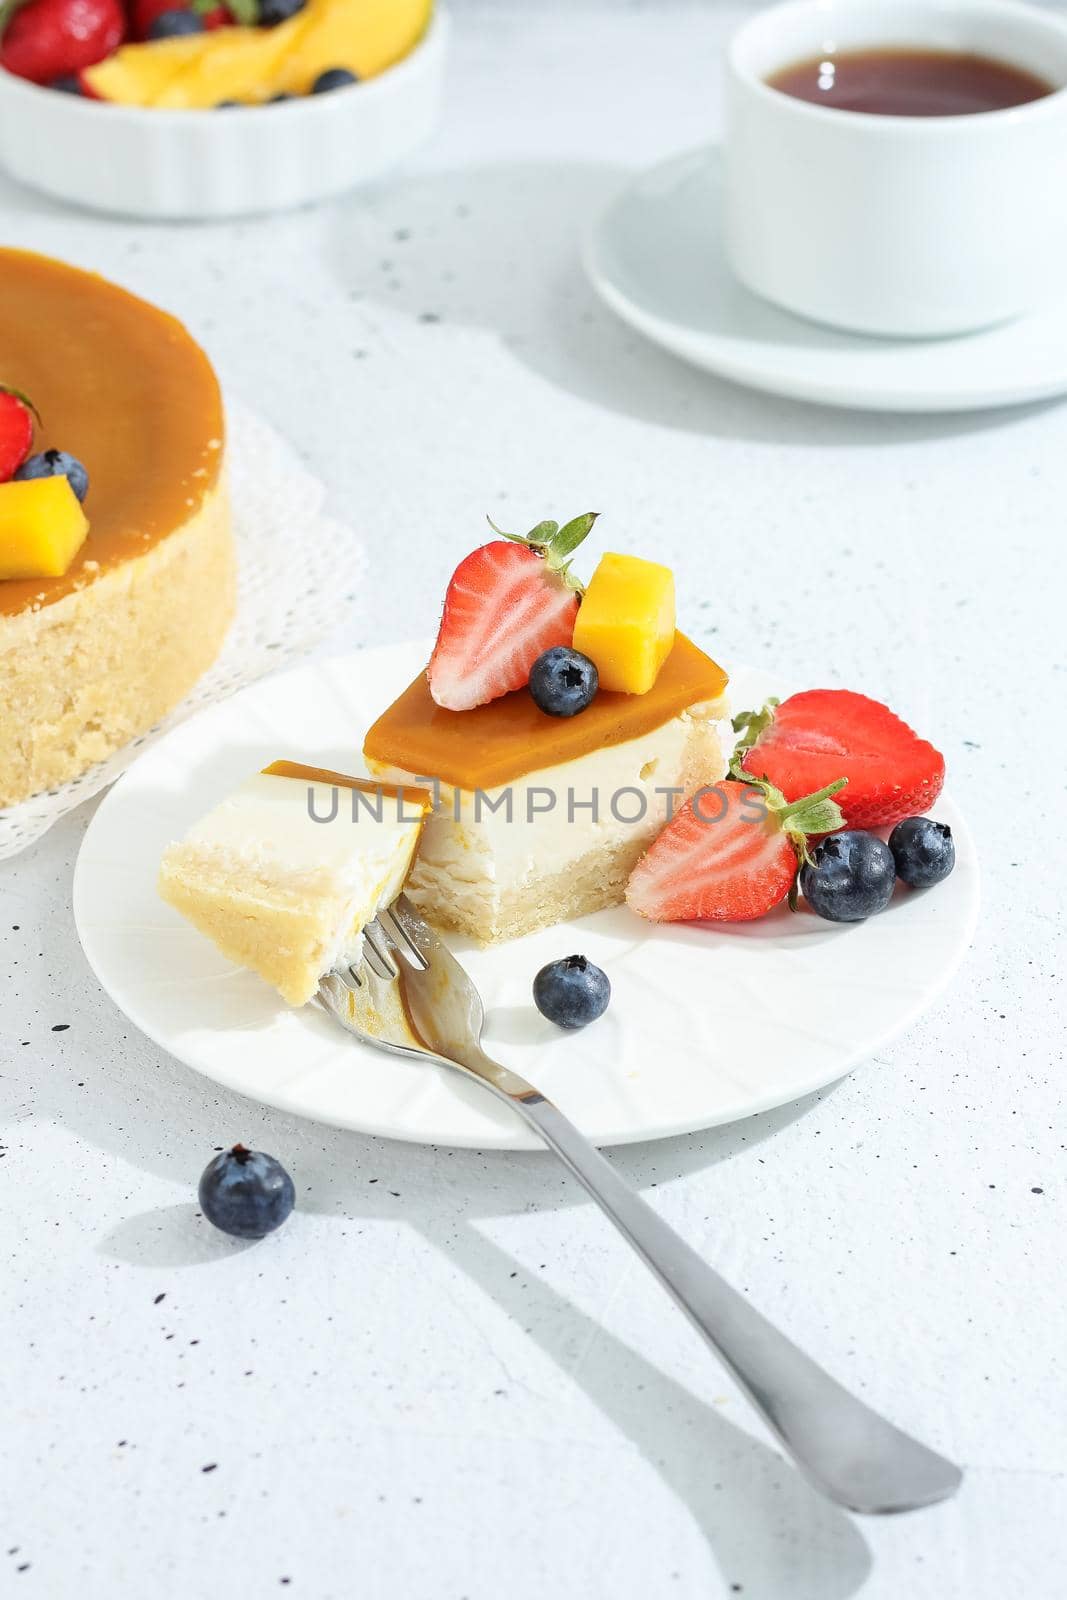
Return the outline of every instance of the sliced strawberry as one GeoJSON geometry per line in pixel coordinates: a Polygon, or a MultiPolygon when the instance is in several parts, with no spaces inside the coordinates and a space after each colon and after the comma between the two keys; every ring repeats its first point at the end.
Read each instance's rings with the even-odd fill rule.
{"type": "Polygon", "coordinates": [[[945,773],[944,757],[881,703],[851,691],[821,689],[794,695],[777,706],[772,702],[759,713],[743,713],[734,721],[735,731],[744,731],[742,767],[746,773],[766,778],[791,800],[843,775],[849,780],[840,805],[848,828],[868,828],[894,824],[907,816],[924,813],[941,792],[945,773]]]}
{"type": "Polygon", "coordinates": [[[569,574],[569,557],[591,528],[596,514],[589,513],[560,528],[555,522],[542,523],[524,538],[508,534],[472,552],[460,563],[449,583],[437,639],[428,668],[429,689],[436,704],[454,711],[470,709],[525,686],[534,662],[549,647],[571,644],[578,605],[578,584],[569,574]]]}
{"type": "Polygon", "coordinates": [[[626,891],[627,904],[641,916],[654,921],[744,921],[760,918],[788,896],[796,879],[799,857],[806,856],[806,835],[834,831],[842,825],[841,811],[831,797],[845,785],[843,779],[790,806],[772,786],[728,779],[712,788],[699,790],[676,815],[633,869],[626,891]]]}
{"type": "Polygon", "coordinates": [[[0,483],[7,482],[29,454],[32,447],[34,427],[34,413],[32,405],[25,397],[16,391],[0,387],[0,483]]]}
{"type": "Polygon", "coordinates": [[[11,14],[0,43],[0,65],[14,74],[40,84],[48,84],[59,78],[74,75],[112,54],[122,41],[126,31],[125,15],[120,0],[29,0],[11,14]]]}

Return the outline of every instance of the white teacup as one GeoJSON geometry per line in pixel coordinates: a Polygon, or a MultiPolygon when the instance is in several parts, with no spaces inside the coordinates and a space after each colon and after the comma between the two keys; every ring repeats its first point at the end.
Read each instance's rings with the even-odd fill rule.
{"type": "Polygon", "coordinates": [[[894,336],[933,336],[965,332],[1009,319],[1067,291],[1067,25],[1055,16],[1009,0],[791,0],[762,12],[740,28],[729,46],[727,68],[726,237],[733,270],[748,288],[795,313],[853,331],[894,336]],[[1010,109],[958,116],[926,117],[871,115],[816,105],[769,87],[767,77],[808,57],[883,46],[960,51],[987,56],[1039,75],[1058,91],[1010,109]]]}

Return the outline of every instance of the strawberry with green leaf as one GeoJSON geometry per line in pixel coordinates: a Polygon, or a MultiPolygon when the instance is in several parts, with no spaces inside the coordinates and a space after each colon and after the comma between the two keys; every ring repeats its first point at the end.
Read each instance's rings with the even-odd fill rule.
{"type": "Polygon", "coordinates": [[[713,787],[699,790],[678,812],[633,869],[626,891],[626,903],[639,915],[657,922],[705,920],[735,922],[759,919],[788,897],[793,905],[798,867],[808,860],[808,837],[832,832],[844,825],[841,810],[833,798],[848,781],[841,777],[816,793],[790,803],[771,783],[738,780],[736,775],[713,787]]]}
{"type": "Polygon", "coordinates": [[[490,524],[501,537],[475,550],[462,561],[449,581],[439,632],[427,671],[431,696],[438,705],[451,710],[468,710],[527,685],[532,665],[543,652],[555,646],[571,644],[582,585],[570,574],[570,557],[590,531],[598,514],[589,512],[560,527],[555,521],[542,521],[526,537],[508,534],[490,524]]]}

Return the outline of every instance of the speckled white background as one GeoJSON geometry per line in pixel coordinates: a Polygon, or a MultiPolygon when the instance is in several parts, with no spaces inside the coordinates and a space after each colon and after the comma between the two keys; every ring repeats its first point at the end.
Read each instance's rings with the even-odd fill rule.
{"type": "Polygon", "coordinates": [[[701,1343],[592,1208],[548,1158],[420,1150],[301,1125],[219,1093],[133,1035],[88,974],[70,923],[69,881],[86,811],[0,873],[2,1179],[0,1593],[56,1599],[290,1593],[325,1600],[719,1599],[1053,1600],[1064,1592],[1062,961],[1063,623],[1067,410],[1060,406],[934,421],[851,416],[769,401],[692,373],[625,332],[590,296],[575,264],[575,231],[627,169],[703,139],[717,127],[714,59],[732,10],[474,11],[458,29],[446,122],[437,144],[397,182],[333,207],[238,227],[160,228],[76,216],[3,183],[4,238],[99,268],[179,313],[206,343],[229,384],[283,429],[333,489],[332,507],[374,546],[360,637],[371,643],[427,630],[449,568],[492,514],[515,525],[596,505],[614,542],[654,551],[679,569],[685,623],[722,657],[778,665],[791,680],[839,681],[887,698],[940,743],[983,852],[985,905],[977,946],[949,997],[893,1048],[824,1096],[736,1127],[612,1156],[680,1230],[845,1381],[968,1468],[958,1501],[908,1518],[859,1523],[823,1503],[785,1464],[701,1343]],[[213,1149],[240,1138],[279,1154],[295,1174],[300,1213],[271,1241],[241,1248],[197,1217],[194,1182],[213,1149]]]}

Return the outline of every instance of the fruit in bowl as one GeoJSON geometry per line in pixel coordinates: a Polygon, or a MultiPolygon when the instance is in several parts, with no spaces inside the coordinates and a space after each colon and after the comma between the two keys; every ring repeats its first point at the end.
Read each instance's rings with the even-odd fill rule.
{"type": "Polygon", "coordinates": [[[376,76],[408,55],[426,32],[433,0],[230,0],[225,6],[213,0],[132,0],[127,14],[119,0],[27,0],[21,7],[16,2],[0,40],[0,64],[18,77],[100,101],[129,106],[184,110],[263,105],[343,88],[376,76]]]}
{"type": "Polygon", "coordinates": [[[63,7],[75,0],[0,0],[0,164],[15,179],[52,197],[100,212],[142,218],[185,220],[258,215],[323,201],[379,178],[429,138],[439,117],[449,33],[448,15],[429,0],[173,0],[109,0],[124,7],[117,47],[94,36],[89,46],[69,27],[63,7]],[[53,5],[59,21],[35,59],[26,53],[53,5]]]}

